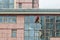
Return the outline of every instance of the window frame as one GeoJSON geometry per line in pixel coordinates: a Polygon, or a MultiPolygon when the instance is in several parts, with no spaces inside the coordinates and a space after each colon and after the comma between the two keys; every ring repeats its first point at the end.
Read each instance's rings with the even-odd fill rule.
{"type": "Polygon", "coordinates": [[[17,29],[12,29],[11,32],[11,36],[12,38],[16,38],[17,36],[17,29]],[[12,33],[16,32],[16,33],[15,37],[14,34],[12,33]]]}

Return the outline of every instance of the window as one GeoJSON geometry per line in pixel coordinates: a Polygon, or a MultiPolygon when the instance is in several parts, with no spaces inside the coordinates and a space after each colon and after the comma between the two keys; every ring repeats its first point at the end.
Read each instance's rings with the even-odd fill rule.
{"type": "Polygon", "coordinates": [[[39,40],[40,36],[39,35],[39,31],[41,28],[40,20],[39,19],[41,18],[34,16],[25,16],[25,21],[24,19],[25,23],[24,22],[25,26],[24,24],[25,28],[24,26],[25,31],[24,29],[25,32],[24,35],[25,33],[24,38],[26,40],[39,40]],[[35,21],[36,21],[36,22],[35,23],[35,21]]]}
{"type": "Polygon", "coordinates": [[[0,23],[3,23],[1,22],[6,23],[16,23],[16,16],[0,16],[0,23]]]}
{"type": "Polygon", "coordinates": [[[52,23],[46,23],[46,29],[53,29],[54,28],[54,24],[52,23]]]}
{"type": "Polygon", "coordinates": [[[56,25],[56,29],[59,30],[60,30],[60,23],[57,23],[56,25]]]}
{"type": "Polygon", "coordinates": [[[9,0],[10,3],[14,3],[14,0],[9,0]]]}
{"type": "Polygon", "coordinates": [[[22,3],[19,3],[19,8],[22,8],[22,3]]]}
{"type": "Polygon", "coordinates": [[[16,17],[14,16],[6,16],[5,22],[10,23],[16,23],[16,17]]]}
{"type": "Polygon", "coordinates": [[[10,36],[16,38],[17,34],[17,29],[12,29],[12,34],[11,32],[12,35],[10,36]]]}
{"type": "Polygon", "coordinates": [[[3,16],[0,16],[0,23],[4,22],[3,21],[3,16]]]}
{"type": "Polygon", "coordinates": [[[0,8],[13,8],[14,6],[14,0],[0,0],[0,8]]]}

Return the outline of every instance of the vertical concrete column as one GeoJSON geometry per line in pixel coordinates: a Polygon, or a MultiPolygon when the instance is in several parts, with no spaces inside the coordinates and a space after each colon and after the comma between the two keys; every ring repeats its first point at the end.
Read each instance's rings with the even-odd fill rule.
{"type": "Polygon", "coordinates": [[[16,9],[16,0],[14,0],[14,9],[16,9]]]}

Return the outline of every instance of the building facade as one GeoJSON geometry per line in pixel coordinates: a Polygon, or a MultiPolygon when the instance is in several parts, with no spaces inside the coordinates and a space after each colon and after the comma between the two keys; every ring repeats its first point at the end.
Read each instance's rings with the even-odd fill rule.
{"type": "Polygon", "coordinates": [[[0,0],[0,8],[12,8],[16,9],[19,8],[28,9],[35,8],[39,8],[39,0],[0,0]]]}
{"type": "MultiPolygon", "coordinates": [[[[32,9],[32,8],[39,8],[39,1],[38,0],[0,0],[0,13],[2,12],[2,15],[0,14],[0,25],[1,27],[0,27],[0,40],[25,40],[26,38],[24,37],[24,25],[25,25],[25,21],[24,20],[25,19],[25,16],[24,15],[20,15],[20,14],[19,15],[14,14],[14,15],[11,14],[11,15],[9,14],[11,12],[11,10],[14,11],[16,9],[17,10],[17,9],[19,10],[20,9],[22,10],[22,9],[32,9]],[[5,15],[6,12],[8,12],[9,9],[9,13],[8,13],[5,15]],[[8,9],[5,11],[5,9],[8,9]],[[10,9],[12,9],[10,10],[10,9]],[[3,14],[4,13],[4,14],[3,14]]],[[[16,12],[17,12],[17,11],[16,12]]],[[[13,12],[12,12],[13,13],[13,12]]],[[[20,12],[19,13],[20,13],[20,12]]]]}
{"type": "Polygon", "coordinates": [[[53,40],[54,38],[51,39],[51,37],[60,37],[60,17],[59,13],[60,15],[60,10],[55,9],[57,10],[53,9],[46,10],[42,9],[38,9],[39,5],[38,1],[39,3],[39,0],[0,0],[0,27],[1,25],[0,30],[0,40],[53,40]],[[38,8],[36,9],[31,9],[33,8],[38,8]]]}
{"type": "Polygon", "coordinates": [[[42,9],[44,10],[40,9],[19,9],[21,10],[17,9],[4,9],[0,10],[0,27],[1,25],[0,30],[0,40],[53,40],[54,38],[52,37],[60,37],[60,13],[59,15],[60,11],[53,9],[55,10],[47,10],[49,11],[42,9]],[[29,10],[29,11],[28,12],[28,10],[29,10]],[[32,10],[33,10],[33,11],[32,12],[32,10]],[[29,13],[29,14],[28,15],[28,13],[29,13]],[[50,13],[50,14],[49,15],[49,13],[50,13]],[[55,14],[56,14],[56,15],[55,16],[55,14]]]}

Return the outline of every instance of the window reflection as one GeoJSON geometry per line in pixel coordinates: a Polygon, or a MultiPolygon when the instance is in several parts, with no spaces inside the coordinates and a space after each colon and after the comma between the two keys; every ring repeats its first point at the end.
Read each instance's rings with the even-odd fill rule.
{"type": "Polygon", "coordinates": [[[53,23],[46,23],[46,29],[53,29],[54,25],[53,23]]]}
{"type": "Polygon", "coordinates": [[[0,0],[0,8],[14,8],[14,0],[0,0]]]}
{"type": "Polygon", "coordinates": [[[60,22],[60,16],[57,16],[56,18],[56,22],[60,22]]]}
{"type": "Polygon", "coordinates": [[[57,23],[56,25],[56,29],[59,30],[60,30],[60,23],[57,23]]]}
{"type": "MultiPolygon", "coordinates": [[[[39,40],[39,38],[40,36],[38,34],[39,34],[39,30],[41,29],[41,24],[40,23],[35,23],[35,16],[27,16],[25,17],[25,30],[26,32],[25,32],[25,37],[28,36],[29,37],[28,40],[39,40]],[[28,35],[26,34],[28,32],[28,35]]],[[[26,39],[26,38],[25,38],[26,39]]]]}
{"type": "Polygon", "coordinates": [[[49,40],[51,36],[52,37],[58,37],[59,36],[60,38],[60,15],[59,17],[55,16],[38,16],[40,17],[39,21],[41,21],[36,23],[35,21],[36,17],[37,16],[26,16],[25,19],[25,30],[26,31],[25,33],[25,38],[27,34],[26,35],[27,31],[28,33],[28,38],[29,36],[28,40],[49,40]],[[33,37],[32,38],[32,39],[29,38],[33,37]]]}

